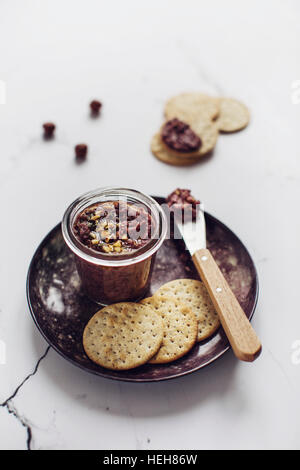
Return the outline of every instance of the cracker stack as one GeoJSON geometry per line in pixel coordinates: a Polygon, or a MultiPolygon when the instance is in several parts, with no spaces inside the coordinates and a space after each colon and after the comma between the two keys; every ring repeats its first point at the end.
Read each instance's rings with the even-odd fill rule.
{"type": "Polygon", "coordinates": [[[166,163],[179,166],[183,166],[192,165],[199,161],[202,157],[212,152],[215,147],[220,132],[226,133],[230,133],[238,131],[244,128],[248,125],[250,119],[250,115],[246,106],[242,103],[234,99],[228,98],[218,98],[199,93],[184,93],[169,99],[165,106],[164,113],[166,122],[176,118],[188,125],[191,129],[201,140],[201,145],[199,149],[189,153],[176,151],[166,145],[161,136],[162,129],[152,138],[151,145],[152,153],[160,160],[166,163]]]}
{"type": "Polygon", "coordinates": [[[138,303],[126,302],[110,305],[98,311],[90,320],[86,326],[83,335],[83,346],[88,357],[94,362],[103,367],[114,370],[127,370],[137,367],[146,363],[159,364],[169,363],[182,357],[190,351],[197,341],[200,342],[214,334],[220,325],[218,317],[204,285],[201,281],[187,279],[180,279],[166,283],[151,297],[145,299],[138,303]]]}

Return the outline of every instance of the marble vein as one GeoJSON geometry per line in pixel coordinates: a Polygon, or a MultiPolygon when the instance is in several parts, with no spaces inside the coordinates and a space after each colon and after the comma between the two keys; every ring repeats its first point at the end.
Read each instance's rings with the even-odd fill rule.
{"type": "Polygon", "coordinates": [[[23,381],[18,385],[14,391],[4,402],[0,404],[0,407],[7,409],[8,413],[13,415],[20,423],[24,427],[26,428],[27,433],[27,437],[26,444],[27,450],[31,450],[32,434],[32,425],[28,419],[20,414],[20,413],[16,408],[13,402],[13,400],[19,392],[25,383],[33,376],[38,372],[39,366],[42,361],[47,355],[50,349],[49,345],[46,350],[42,356],[38,360],[34,368],[33,372],[27,375],[23,381]]]}

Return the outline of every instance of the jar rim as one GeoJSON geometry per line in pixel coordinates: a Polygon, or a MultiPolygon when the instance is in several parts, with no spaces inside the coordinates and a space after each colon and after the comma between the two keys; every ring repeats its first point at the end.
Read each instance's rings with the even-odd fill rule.
{"type": "Polygon", "coordinates": [[[62,223],[62,231],[63,237],[67,245],[73,253],[82,259],[90,263],[100,266],[107,266],[111,267],[126,266],[138,263],[152,256],[160,247],[165,239],[167,232],[167,221],[166,216],[162,208],[152,197],[133,189],[114,186],[99,188],[85,193],[74,200],[67,208],[63,216],[62,223]],[[142,253],[130,255],[125,259],[118,259],[114,257],[98,257],[94,256],[88,252],[81,249],[79,242],[75,243],[75,236],[72,229],[75,218],[83,209],[94,203],[109,200],[110,197],[128,197],[129,202],[144,204],[147,208],[151,210],[151,215],[155,214],[158,223],[156,228],[158,232],[156,241],[148,249],[146,244],[145,249],[142,253]],[[106,197],[107,199],[100,199],[106,197]]]}

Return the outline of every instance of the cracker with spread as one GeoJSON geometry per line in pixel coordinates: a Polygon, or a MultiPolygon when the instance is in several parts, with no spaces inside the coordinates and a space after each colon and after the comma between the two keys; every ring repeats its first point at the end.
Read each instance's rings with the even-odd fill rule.
{"type": "Polygon", "coordinates": [[[166,104],[164,112],[166,121],[162,126],[159,132],[154,135],[151,142],[151,150],[154,156],[165,163],[177,166],[186,166],[195,164],[204,156],[212,152],[216,145],[218,138],[220,132],[225,133],[230,133],[238,131],[244,128],[248,125],[250,118],[250,114],[246,106],[242,103],[236,100],[229,98],[218,98],[199,93],[183,93],[169,99],[166,104]]]}

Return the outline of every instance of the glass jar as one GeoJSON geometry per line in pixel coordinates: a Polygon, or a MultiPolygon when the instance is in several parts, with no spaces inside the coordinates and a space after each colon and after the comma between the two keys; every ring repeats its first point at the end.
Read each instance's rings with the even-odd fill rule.
{"type": "Polygon", "coordinates": [[[130,189],[115,187],[106,187],[89,192],[76,199],[67,209],[63,217],[62,226],[62,231],[65,242],[74,255],[77,268],[83,288],[88,297],[99,304],[104,305],[122,301],[132,301],[141,299],[148,289],[156,253],[165,239],[167,231],[167,221],[163,210],[153,198],[137,191],[130,189]],[[87,247],[79,240],[74,231],[74,224],[80,213],[94,204],[110,201],[124,201],[130,204],[142,205],[152,217],[151,237],[143,247],[124,254],[113,255],[99,252],[87,247]]]}

